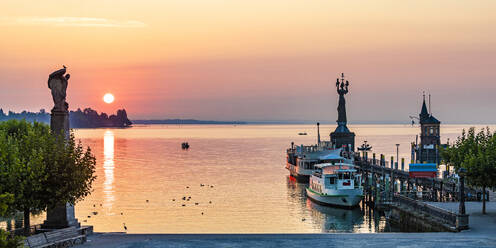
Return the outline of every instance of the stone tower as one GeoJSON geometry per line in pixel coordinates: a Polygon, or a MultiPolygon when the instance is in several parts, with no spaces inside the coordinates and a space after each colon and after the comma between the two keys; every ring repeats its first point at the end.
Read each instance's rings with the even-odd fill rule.
{"type": "Polygon", "coordinates": [[[421,127],[420,143],[417,149],[416,160],[421,163],[440,163],[439,153],[438,149],[441,144],[440,139],[440,126],[441,122],[434,117],[428,110],[426,105],[425,96],[424,94],[423,101],[421,111],[419,115],[420,129],[421,127]]]}

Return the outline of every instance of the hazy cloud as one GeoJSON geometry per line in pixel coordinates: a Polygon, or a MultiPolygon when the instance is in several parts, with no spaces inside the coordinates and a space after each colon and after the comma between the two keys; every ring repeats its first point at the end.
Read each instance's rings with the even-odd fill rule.
{"type": "Polygon", "coordinates": [[[104,27],[133,28],[142,28],[148,26],[144,23],[139,21],[133,20],[115,20],[103,18],[83,17],[17,17],[15,18],[0,18],[0,23],[4,25],[40,25],[47,26],[64,27],[68,26],[77,27],[104,27]]]}

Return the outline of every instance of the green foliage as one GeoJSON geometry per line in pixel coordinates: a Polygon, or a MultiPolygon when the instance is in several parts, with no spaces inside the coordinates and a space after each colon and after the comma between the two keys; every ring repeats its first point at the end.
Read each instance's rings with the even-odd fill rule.
{"type": "Polygon", "coordinates": [[[5,194],[0,194],[0,217],[3,217],[7,215],[9,208],[10,204],[12,204],[14,197],[12,194],[8,193],[3,193],[5,194]]]}
{"type": "Polygon", "coordinates": [[[12,210],[24,211],[26,209],[37,212],[44,210],[46,205],[40,195],[44,190],[44,183],[47,177],[47,165],[44,160],[44,145],[53,140],[50,136],[50,129],[45,125],[37,123],[32,124],[25,121],[19,121],[13,120],[0,123],[0,163],[0,193],[7,192],[13,194],[15,198],[11,206],[12,210]]]}
{"type": "MultiPolygon", "coordinates": [[[[9,235],[9,233],[4,230],[0,229],[0,247],[13,247],[11,248],[23,247],[23,238],[21,237],[13,237],[9,235]]],[[[8,193],[3,193],[5,194],[0,194],[0,216],[5,216],[8,212],[8,206],[14,201],[14,197],[13,195],[8,193]]]]}
{"type": "Polygon", "coordinates": [[[25,239],[22,237],[9,235],[9,233],[1,229],[0,230],[0,247],[3,248],[20,248],[24,247],[23,240],[25,239]]]}
{"type": "Polygon", "coordinates": [[[496,135],[487,128],[476,133],[474,128],[470,128],[466,133],[464,129],[461,136],[460,135],[453,145],[445,149],[441,154],[444,160],[448,165],[452,165],[458,170],[461,168],[466,168],[466,173],[467,183],[472,186],[481,187],[483,191],[483,198],[482,213],[485,214],[485,200],[486,202],[485,192],[486,188],[496,186],[496,135]]]}
{"type": "Polygon", "coordinates": [[[457,138],[454,144],[445,149],[442,153],[443,160],[448,164],[454,166],[457,170],[462,167],[467,170],[466,176],[468,185],[483,187],[494,186],[496,183],[496,136],[487,128],[476,133],[474,128],[470,128],[467,132],[463,131],[461,136],[457,138]]]}
{"type": "Polygon", "coordinates": [[[0,194],[5,192],[13,195],[14,199],[7,209],[8,212],[17,211],[23,211],[27,217],[31,213],[37,213],[65,202],[75,203],[91,193],[91,185],[95,178],[94,174],[96,161],[89,148],[85,151],[80,143],[76,142],[73,134],[67,139],[57,134],[52,134],[48,125],[36,122],[32,123],[25,121],[10,120],[0,123],[0,194]]]}
{"type": "Polygon", "coordinates": [[[91,193],[91,186],[96,177],[94,176],[96,160],[89,147],[85,151],[80,142],[76,143],[74,135],[71,132],[69,139],[65,140],[61,138],[53,140],[56,142],[51,143],[47,150],[50,155],[45,158],[47,162],[50,166],[47,167],[47,179],[45,183],[45,188],[47,189],[46,196],[50,196],[45,201],[50,206],[54,206],[58,204],[62,204],[67,202],[74,204],[91,193]]]}

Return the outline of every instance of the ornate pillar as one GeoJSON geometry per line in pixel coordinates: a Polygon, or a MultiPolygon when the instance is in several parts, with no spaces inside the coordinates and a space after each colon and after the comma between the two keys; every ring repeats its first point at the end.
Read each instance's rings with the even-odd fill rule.
{"type": "MultiPolygon", "coordinates": [[[[66,71],[65,65],[64,68],[50,74],[48,81],[48,85],[51,91],[55,107],[51,111],[51,116],[50,127],[53,135],[63,134],[64,139],[69,139],[69,118],[68,105],[66,101],[66,89],[68,84],[69,74],[64,75],[66,71]]],[[[74,205],[67,203],[56,207],[47,209],[47,216],[42,226],[43,228],[50,229],[55,229],[73,226],[79,227],[81,225],[75,217],[74,205]]]]}

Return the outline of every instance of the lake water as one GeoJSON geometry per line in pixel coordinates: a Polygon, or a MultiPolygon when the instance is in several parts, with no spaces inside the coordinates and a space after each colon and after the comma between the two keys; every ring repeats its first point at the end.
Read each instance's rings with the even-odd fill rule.
{"type": "MultiPolygon", "coordinates": [[[[123,232],[125,224],[128,233],[308,233],[331,232],[382,232],[390,230],[385,218],[367,208],[361,207],[352,211],[320,206],[309,201],[305,195],[305,186],[290,179],[285,168],[285,151],[293,140],[296,144],[314,144],[316,140],[316,128],[312,125],[139,125],[126,129],[75,129],[75,135],[86,146],[90,146],[97,159],[97,179],[93,185],[94,193],[76,205],[76,215],[82,225],[93,225],[96,232],[123,232]],[[186,140],[191,146],[189,150],[181,150],[181,144],[186,140]],[[298,136],[298,132],[307,132],[308,136],[298,136]]],[[[360,145],[366,139],[373,147],[373,152],[386,154],[386,159],[396,154],[396,143],[400,143],[400,156],[410,161],[410,142],[414,141],[420,128],[407,125],[349,125],[350,129],[356,133],[356,144],[360,145]]],[[[453,141],[467,125],[443,125],[441,131],[443,144],[448,137],[453,141]]],[[[328,134],[336,125],[321,125],[321,139],[329,139],[328,134]]],[[[44,214],[33,217],[32,224],[41,223],[45,218],[44,214]]],[[[0,226],[14,225],[13,222],[2,221],[0,226]]]]}

